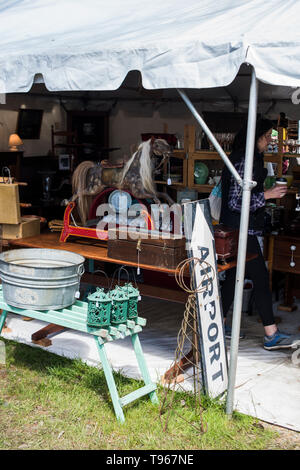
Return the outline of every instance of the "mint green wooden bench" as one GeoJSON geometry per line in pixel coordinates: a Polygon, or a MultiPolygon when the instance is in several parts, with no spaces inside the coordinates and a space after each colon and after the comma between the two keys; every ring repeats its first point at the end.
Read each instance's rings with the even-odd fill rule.
{"type": "Polygon", "coordinates": [[[151,380],[143,353],[138,335],[146,324],[146,319],[138,317],[134,320],[127,320],[127,322],[119,325],[99,328],[89,327],[86,323],[88,305],[86,302],[76,301],[71,307],[58,310],[39,311],[16,308],[5,303],[3,298],[2,287],[0,284],[0,307],[3,311],[0,317],[0,335],[8,313],[9,312],[32,318],[90,334],[94,337],[101,361],[112,400],[117,419],[121,422],[125,422],[123,407],[135,400],[143,396],[148,395],[153,403],[158,404],[158,399],[155,391],[157,387],[151,380]],[[120,398],[116,386],[111,367],[108,361],[105,350],[105,343],[124,338],[130,336],[136,357],[145,385],[138,389],[120,398]]]}

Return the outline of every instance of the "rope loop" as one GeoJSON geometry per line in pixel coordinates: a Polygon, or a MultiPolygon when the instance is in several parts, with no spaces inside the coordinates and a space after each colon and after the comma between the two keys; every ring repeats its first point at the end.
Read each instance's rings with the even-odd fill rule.
{"type": "Polygon", "coordinates": [[[194,294],[203,292],[208,289],[208,283],[212,283],[215,277],[215,270],[210,263],[207,262],[196,257],[192,257],[187,259],[186,259],[179,263],[176,269],[175,275],[175,279],[178,285],[185,291],[190,294],[194,294]],[[200,269],[201,278],[199,284],[199,286],[195,286],[195,272],[200,269]],[[188,287],[184,278],[185,272],[188,270],[190,273],[190,284],[188,287]],[[192,262],[194,267],[191,269],[192,262]],[[211,273],[211,276],[208,274],[211,273]]]}

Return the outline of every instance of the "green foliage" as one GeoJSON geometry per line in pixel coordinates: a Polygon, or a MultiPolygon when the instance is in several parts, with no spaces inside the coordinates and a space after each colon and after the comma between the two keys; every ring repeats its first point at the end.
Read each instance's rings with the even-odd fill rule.
{"type": "MultiPolygon", "coordinates": [[[[99,368],[89,366],[78,360],[72,360],[55,355],[40,349],[6,340],[7,365],[0,367],[0,449],[122,449],[126,450],[141,449],[151,450],[232,449],[263,449],[271,445],[274,434],[257,425],[257,420],[235,412],[231,420],[225,415],[224,402],[201,397],[201,417],[195,406],[194,397],[187,393],[175,393],[170,413],[166,410],[160,414],[160,406],[153,405],[146,396],[124,407],[125,423],[121,425],[116,419],[103,371],[99,368]],[[204,421],[204,432],[200,432],[200,418],[204,421]],[[162,429],[167,418],[168,422],[167,430],[162,429]]],[[[141,386],[141,382],[124,377],[121,373],[115,373],[115,381],[121,397],[141,386]]],[[[164,398],[165,391],[162,387],[158,387],[158,394],[161,404],[164,398]]]]}

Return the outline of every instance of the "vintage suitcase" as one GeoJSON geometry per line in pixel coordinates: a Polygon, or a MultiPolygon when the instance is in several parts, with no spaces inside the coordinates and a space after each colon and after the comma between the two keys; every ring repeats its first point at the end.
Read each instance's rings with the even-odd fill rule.
{"type": "Polygon", "coordinates": [[[128,234],[126,230],[118,229],[109,229],[108,234],[108,251],[107,256],[110,258],[155,266],[160,268],[175,269],[181,261],[187,258],[185,245],[186,241],[183,237],[168,234],[170,238],[163,238],[160,233],[159,238],[151,238],[150,232],[142,232],[130,231],[128,234]]]}
{"type": "Polygon", "coordinates": [[[219,260],[223,261],[229,258],[235,257],[237,254],[238,244],[239,230],[227,226],[222,224],[213,225],[214,229],[215,247],[217,256],[219,260]]]}

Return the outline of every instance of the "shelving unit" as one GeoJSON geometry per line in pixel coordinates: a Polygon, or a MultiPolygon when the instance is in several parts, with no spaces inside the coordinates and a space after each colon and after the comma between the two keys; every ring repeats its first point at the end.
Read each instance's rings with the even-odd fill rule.
{"type": "MultiPolygon", "coordinates": [[[[174,149],[172,159],[177,159],[182,161],[182,177],[180,182],[172,182],[171,180],[171,185],[168,185],[168,182],[164,180],[155,180],[155,183],[164,186],[164,190],[167,187],[178,189],[184,188],[188,186],[188,149],[189,135],[188,130],[189,126],[185,125],[184,130],[184,149],[174,149]]],[[[165,163],[163,169],[163,174],[167,180],[168,170],[168,165],[169,164],[165,163]]],[[[167,131],[167,128],[165,127],[164,131],[167,131]]]]}
{"type": "MultiPolygon", "coordinates": [[[[185,125],[184,130],[184,149],[180,150],[174,150],[174,157],[183,160],[183,165],[182,182],[173,182],[169,186],[166,181],[156,181],[156,183],[175,189],[179,189],[183,187],[195,190],[199,193],[207,194],[210,193],[214,185],[206,184],[196,184],[194,179],[195,161],[204,161],[208,162],[218,161],[223,163],[221,157],[217,152],[206,150],[199,150],[195,148],[196,132],[194,125],[185,125]]],[[[277,176],[281,178],[282,174],[283,160],[285,157],[292,158],[300,157],[300,154],[287,152],[283,152],[287,145],[284,145],[283,132],[283,128],[278,128],[278,153],[265,153],[265,161],[275,163],[277,164],[277,176]]],[[[291,188],[287,191],[290,193],[296,192],[296,190],[291,188]]],[[[164,169],[164,174],[167,175],[167,165],[164,169]]],[[[224,152],[229,156],[230,152],[224,152]]]]}
{"type": "MultiPolygon", "coordinates": [[[[164,180],[155,180],[156,184],[159,184],[174,187],[176,188],[181,187],[185,187],[188,185],[187,176],[187,169],[188,165],[187,156],[186,152],[182,150],[175,150],[172,158],[176,158],[177,159],[182,160],[182,181],[178,182],[171,182],[171,185],[168,185],[168,182],[164,180]]],[[[168,173],[167,169],[167,165],[165,165],[163,169],[163,173],[167,178],[168,173]]]]}
{"type": "Polygon", "coordinates": [[[77,133],[74,131],[55,131],[53,126],[51,126],[51,132],[52,154],[53,156],[58,158],[60,154],[64,154],[69,155],[70,161],[70,171],[73,171],[74,161],[77,162],[77,151],[78,147],[77,138],[77,133]],[[60,142],[56,141],[56,138],[65,138],[65,142],[60,142]]]}
{"type": "Polygon", "coordinates": [[[85,160],[100,161],[107,158],[110,153],[111,152],[119,149],[119,147],[111,148],[109,146],[109,116],[107,112],[79,111],[67,111],[67,128],[68,132],[75,133],[77,145],[77,164],[85,160]]]}
{"type": "MultiPolygon", "coordinates": [[[[283,164],[283,159],[286,158],[292,159],[300,157],[300,154],[291,152],[286,152],[285,149],[287,149],[289,145],[284,141],[284,130],[281,126],[278,129],[278,153],[265,154],[265,161],[277,163],[277,176],[280,177],[282,176],[283,164]]],[[[299,133],[295,133],[295,129],[291,127],[293,134],[289,134],[289,129],[287,133],[286,141],[293,137],[293,138],[297,139],[299,133]]],[[[297,189],[290,188],[287,193],[293,193],[297,192],[297,189]]]]}
{"type": "Polygon", "coordinates": [[[185,137],[185,147],[187,155],[187,187],[195,190],[201,193],[210,193],[214,185],[206,184],[196,184],[194,180],[194,169],[196,161],[223,161],[218,153],[207,150],[197,150],[195,146],[196,136],[195,126],[193,125],[186,126],[184,135],[185,137]]]}

